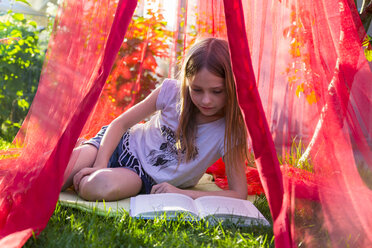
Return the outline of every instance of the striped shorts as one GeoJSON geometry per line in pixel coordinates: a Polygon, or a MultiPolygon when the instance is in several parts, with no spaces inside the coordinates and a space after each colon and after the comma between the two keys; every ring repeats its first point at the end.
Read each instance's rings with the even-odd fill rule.
{"type": "MultiPolygon", "coordinates": [[[[142,182],[141,194],[149,194],[153,185],[157,183],[143,170],[137,158],[130,152],[129,147],[129,131],[124,133],[118,145],[110,158],[107,168],[115,168],[120,167],[127,168],[133,171],[141,178],[142,182]]],[[[89,144],[95,146],[98,150],[104,134],[108,126],[103,126],[96,136],[84,142],[83,144],[89,144]]]]}

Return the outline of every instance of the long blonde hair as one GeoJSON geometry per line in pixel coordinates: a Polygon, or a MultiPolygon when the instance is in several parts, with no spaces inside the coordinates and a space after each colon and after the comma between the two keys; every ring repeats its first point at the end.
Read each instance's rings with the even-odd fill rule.
{"type": "Polygon", "coordinates": [[[247,159],[247,133],[246,128],[241,111],[238,104],[235,83],[231,65],[228,43],[224,40],[216,38],[207,38],[195,43],[188,52],[184,61],[178,78],[181,82],[180,111],[180,121],[176,134],[178,147],[180,152],[185,153],[185,163],[191,160],[197,155],[197,151],[195,147],[195,138],[197,130],[197,124],[195,118],[197,112],[199,111],[192,101],[190,95],[187,80],[191,78],[204,68],[205,68],[211,73],[219,77],[224,78],[227,100],[225,107],[225,125],[224,148],[225,160],[228,169],[232,169],[231,165],[237,165],[238,162],[247,159]]]}

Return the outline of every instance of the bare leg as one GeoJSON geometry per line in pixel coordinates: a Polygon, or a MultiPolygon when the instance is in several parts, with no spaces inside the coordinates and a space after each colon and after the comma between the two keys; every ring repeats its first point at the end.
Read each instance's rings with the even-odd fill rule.
{"type": "Polygon", "coordinates": [[[64,178],[64,183],[62,188],[61,191],[65,190],[72,185],[74,175],[82,169],[88,167],[92,167],[95,161],[97,154],[97,148],[91,145],[86,144],[78,147],[74,149],[71,156],[68,164],[65,171],[64,178]]]}
{"type": "Polygon", "coordinates": [[[79,190],[79,195],[83,198],[91,201],[100,200],[113,201],[121,199],[130,197],[136,195],[140,192],[142,185],[142,181],[138,175],[130,169],[124,168],[104,168],[96,171],[88,176],[83,177],[80,183],[79,190]]]}

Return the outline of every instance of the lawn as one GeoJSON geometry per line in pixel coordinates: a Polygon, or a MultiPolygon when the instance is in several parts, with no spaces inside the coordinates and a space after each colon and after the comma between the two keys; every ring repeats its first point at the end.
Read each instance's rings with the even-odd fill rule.
{"type": "MultiPolygon", "coordinates": [[[[176,220],[169,221],[162,219],[146,220],[131,218],[127,212],[124,212],[120,215],[116,217],[102,216],[95,213],[81,211],[76,209],[65,207],[57,204],[55,211],[44,231],[37,237],[31,237],[24,247],[274,247],[273,233],[271,227],[258,226],[252,227],[238,227],[231,224],[224,224],[220,223],[214,226],[205,221],[194,222],[184,221],[182,215],[176,220]]],[[[264,202],[264,197],[259,197],[256,201],[257,207],[262,207],[262,202],[264,202]]],[[[259,209],[265,214],[268,209],[259,209]]]]}
{"type": "MultiPolygon", "coordinates": [[[[24,247],[120,247],[274,247],[274,241],[272,228],[263,226],[241,227],[231,224],[226,224],[220,223],[213,226],[206,221],[192,222],[184,220],[180,215],[177,220],[168,221],[163,219],[146,220],[131,218],[126,211],[114,217],[100,215],[94,212],[87,212],[76,209],[63,206],[57,203],[56,208],[46,228],[42,231],[40,235],[31,237],[27,242],[24,247]]],[[[270,212],[265,196],[261,195],[256,197],[254,204],[267,219],[272,223],[270,212]]],[[[0,139],[0,150],[4,150],[12,146],[11,144],[0,139]]]]}

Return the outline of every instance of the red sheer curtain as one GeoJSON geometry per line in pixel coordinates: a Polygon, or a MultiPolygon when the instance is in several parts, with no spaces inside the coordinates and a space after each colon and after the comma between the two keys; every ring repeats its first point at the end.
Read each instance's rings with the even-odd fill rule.
{"type": "Polygon", "coordinates": [[[283,205],[283,196],[284,196],[282,175],[279,167],[279,163],[273,141],[258,92],[251,59],[245,28],[243,5],[240,0],[234,1],[224,0],[226,19],[226,23],[230,48],[233,71],[236,80],[239,103],[244,114],[246,125],[252,140],[252,144],[256,162],[262,184],[269,203],[274,224],[275,243],[277,247],[288,247],[291,243],[287,213],[285,210],[280,214],[282,207],[286,209],[287,205],[283,205]]]}
{"type": "Polygon", "coordinates": [[[62,182],[63,174],[71,152],[84,125],[101,92],[102,88],[111,69],[113,61],[122,42],[125,32],[137,3],[136,0],[124,0],[122,1],[65,1],[59,10],[54,32],[48,49],[47,60],[43,70],[38,90],[26,120],[16,138],[17,142],[22,142],[23,148],[19,150],[18,157],[1,160],[0,211],[0,247],[20,247],[31,236],[33,231],[37,233],[45,227],[55,207],[62,182]]]}
{"type": "MultiPolygon", "coordinates": [[[[274,220],[273,224],[277,247],[298,246],[301,242],[311,247],[339,246],[364,247],[371,243],[372,215],[371,211],[372,165],[371,72],[360,45],[365,35],[353,0],[263,0],[259,1],[185,0],[173,1],[162,0],[140,1],[135,14],[129,23],[137,1],[86,1],[65,1],[60,8],[36,97],[25,122],[16,138],[24,146],[15,152],[5,152],[9,157],[0,161],[0,235],[2,244],[13,241],[19,246],[25,242],[33,230],[37,232],[43,229],[52,213],[57,200],[62,175],[70,153],[78,137],[90,138],[102,126],[143,98],[167,76],[172,77],[177,73],[176,65],[189,45],[198,37],[215,36],[229,40],[239,99],[251,138],[257,164],[247,171],[248,185],[250,192],[260,192],[260,184],[268,199],[274,220]],[[173,6],[172,14],[165,10],[167,6],[173,6]],[[123,37],[127,28],[122,21],[129,25],[127,35],[123,37]]],[[[218,184],[224,185],[223,167],[212,172],[219,175],[218,184]]]]}
{"type": "MultiPolygon", "coordinates": [[[[372,90],[369,82],[372,75],[361,46],[365,34],[353,1],[346,0],[324,1],[299,1],[295,0],[283,1],[228,1],[227,13],[232,13],[229,18],[237,19],[241,8],[244,14],[234,25],[225,24],[223,20],[224,14],[222,1],[198,1],[198,32],[203,36],[226,37],[225,26],[230,33],[229,40],[232,52],[236,49],[237,56],[233,56],[233,67],[241,68],[246,63],[246,69],[234,73],[237,80],[239,97],[242,109],[249,109],[245,104],[252,108],[250,91],[254,89],[244,82],[254,81],[247,74],[252,71],[249,67],[249,56],[245,51],[245,42],[249,47],[254,76],[267,121],[281,165],[284,194],[272,201],[271,207],[272,213],[279,211],[278,221],[274,223],[274,231],[277,239],[280,235],[286,236],[285,232],[292,232],[289,236],[294,243],[276,240],[278,246],[297,244],[304,242],[311,246],[322,247],[327,245],[340,246],[365,246],[371,242],[371,236],[368,231],[371,227],[371,190],[372,186],[371,169],[371,100],[372,90]],[[238,41],[243,28],[241,23],[245,24],[247,41],[244,36],[238,41]],[[248,89],[247,95],[243,95],[238,85],[244,85],[242,90],[248,89]],[[288,154],[297,155],[299,160],[288,154]],[[221,26],[224,31],[217,33],[221,26]]],[[[274,196],[269,191],[269,187],[280,189],[280,171],[275,170],[274,162],[266,164],[265,168],[273,173],[262,172],[261,150],[254,147],[256,142],[262,142],[266,139],[264,134],[254,137],[250,131],[256,159],[256,163],[265,192],[269,198],[274,196]]],[[[246,119],[247,126],[259,127],[263,123],[257,119],[253,125],[246,119]]],[[[263,145],[265,153],[270,151],[270,145],[263,145]]],[[[255,114],[250,111],[245,111],[246,118],[255,114]]],[[[261,128],[257,133],[265,131],[261,128]]]]}
{"type": "Polygon", "coordinates": [[[370,126],[371,87],[368,83],[372,75],[361,47],[361,42],[365,35],[353,1],[248,1],[245,13],[247,27],[248,43],[252,52],[252,60],[258,87],[278,155],[284,156],[290,152],[290,145],[295,138],[307,148],[302,157],[303,161],[308,160],[310,167],[300,161],[295,161],[292,166],[283,166],[285,192],[284,199],[289,199],[289,203],[283,205],[291,220],[292,230],[292,238],[295,243],[306,242],[311,246],[321,247],[331,244],[336,247],[341,246],[368,246],[372,239],[368,231],[371,227],[371,183],[371,131],[370,126]],[[311,171],[309,180],[303,177],[300,181],[297,174],[288,173],[294,166],[311,171]]]}

